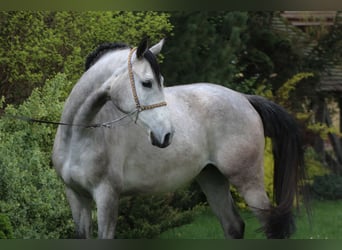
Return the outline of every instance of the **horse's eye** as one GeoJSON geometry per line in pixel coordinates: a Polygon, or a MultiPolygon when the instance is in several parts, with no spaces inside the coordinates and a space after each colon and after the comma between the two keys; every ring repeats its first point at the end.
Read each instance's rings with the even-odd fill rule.
{"type": "Polygon", "coordinates": [[[147,88],[152,88],[152,82],[148,80],[149,81],[144,81],[143,80],[142,85],[147,88]]]}

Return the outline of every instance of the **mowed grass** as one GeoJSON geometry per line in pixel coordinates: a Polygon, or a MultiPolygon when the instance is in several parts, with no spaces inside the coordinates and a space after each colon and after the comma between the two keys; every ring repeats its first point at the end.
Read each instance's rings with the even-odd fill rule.
{"type": "MultiPolygon", "coordinates": [[[[297,232],[290,238],[295,239],[342,239],[342,200],[338,201],[312,201],[312,211],[311,226],[308,221],[308,217],[304,214],[304,209],[299,216],[298,214],[296,221],[297,225],[297,232]]],[[[161,239],[223,239],[224,237],[220,224],[209,208],[205,209],[197,215],[192,223],[176,228],[171,229],[163,233],[158,237],[161,239]]],[[[264,233],[257,232],[260,225],[255,216],[250,211],[241,211],[240,214],[245,222],[245,239],[265,239],[264,233]]]]}

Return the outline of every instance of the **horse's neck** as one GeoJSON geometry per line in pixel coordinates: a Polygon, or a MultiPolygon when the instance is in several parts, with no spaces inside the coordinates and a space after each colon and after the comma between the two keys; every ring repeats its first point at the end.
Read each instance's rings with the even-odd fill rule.
{"type": "MultiPolygon", "coordinates": [[[[113,74],[117,70],[123,65],[125,61],[124,56],[118,56],[124,52],[110,52],[102,57],[101,59],[86,72],[83,75],[71,92],[64,106],[61,122],[72,124],[90,125],[97,113],[105,103],[107,99],[101,91],[100,88],[113,74]]],[[[66,126],[60,126],[59,129],[60,138],[65,147],[68,147],[70,140],[73,136],[73,130],[78,127],[66,126]]]]}
{"type": "Polygon", "coordinates": [[[108,99],[108,94],[105,88],[100,87],[91,93],[84,101],[80,106],[75,115],[74,121],[74,124],[77,124],[85,126],[90,126],[93,121],[98,112],[99,112],[108,99]]]}
{"type": "Polygon", "coordinates": [[[77,116],[79,113],[79,111],[88,99],[88,103],[89,102],[90,98],[96,91],[100,86],[101,84],[98,82],[90,82],[85,75],[80,80],[75,86],[69,96],[64,106],[64,108],[63,113],[61,118],[61,122],[72,124],[76,123],[77,116]]]}
{"type": "Polygon", "coordinates": [[[112,74],[122,66],[124,60],[118,58],[119,54],[123,52],[109,52],[108,55],[104,55],[101,59],[86,72],[84,74],[75,86],[69,96],[65,104],[64,109],[62,116],[62,122],[69,123],[75,123],[75,119],[79,119],[75,115],[78,114],[80,109],[84,106],[87,101],[92,101],[92,99],[87,99],[92,95],[102,86],[104,82],[108,80],[112,74]]]}

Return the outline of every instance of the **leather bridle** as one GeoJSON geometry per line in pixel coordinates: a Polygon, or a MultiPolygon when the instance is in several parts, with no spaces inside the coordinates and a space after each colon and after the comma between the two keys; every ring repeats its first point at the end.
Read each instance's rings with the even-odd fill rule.
{"type": "Polygon", "coordinates": [[[136,48],[132,48],[134,49],[131,49],[128,57],[128,70],[130,82],[131,87],[133,96],[136,106],[137,111],[140,112],[146,110],[148,110],[164,106],[168,105],[167,104],[165,101],[149,105],[141,105],[137,93],[135,83],[133,72],[131,59],[134,52],[135,50],[136,52],[136,48]]]}

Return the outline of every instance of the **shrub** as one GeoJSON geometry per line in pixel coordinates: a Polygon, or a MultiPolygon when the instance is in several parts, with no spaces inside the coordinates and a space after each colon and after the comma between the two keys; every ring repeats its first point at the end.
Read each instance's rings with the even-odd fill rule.
{"type": "Polygon", "coordinates": [[[322,176],[330,173],[329,169],[322,164],[322,161],[320,155],[316,153],[314,149],[312,147],[308,147],[305,151],[305,162],[307,170],[307,175],[309,182],[309,184],[311,184],[316,176],[322,176]]]}
{"type": "MultiPolygon", "coordinates": [[[[54,126],[37,124],[33,124],[5,117],[0,120],[0,201],[0,212],[6,215],[13,225],[13,238],[69,238],[73,230],[70,212],[64,194],[63,186],[51,165],[51,152],[53,140],[56,131],[54,126]]],[[[66,76],[62,74],[58,74],[52,79],[47,81],[44,87],[35,89],[30,97],[21,105],[17,108],[10,105],[6,106],[6,115],[24,115],[41,119],[52,120],[59,120],[62,107],[67,94],[64,89],[68,89],[71,83],[66,80],[66,76]]]]}
{"type": "Polygon", "coordinates": [[[327,175],[319,176],[315,176],[313,182],[311,186],[312,193],[318,198],[320,199],[324,199],[333,200],[342,199],[342,176],[337,175],[333,174],[325,174],[327,175]]]}
{"type": "Polygon", "coordinates": [[[120,206],[119,215],[116,233],[116,238],[154,238],[167,229],[189,223],[193,220],[194,210],[190,207],[182,209],[173,206],[174,199],[187,200],[188,202],[191,195],[188,189],[182,189],[174,193],[170,193],[163,195],[147,196],[127,197],[120,202],[120,206]]]}
{"type": "Polygon", "coordinates": [[[3,214],[0,213],[0,239],[11,239],[13,236],[13,228],[7,215],[3,214]]]}

